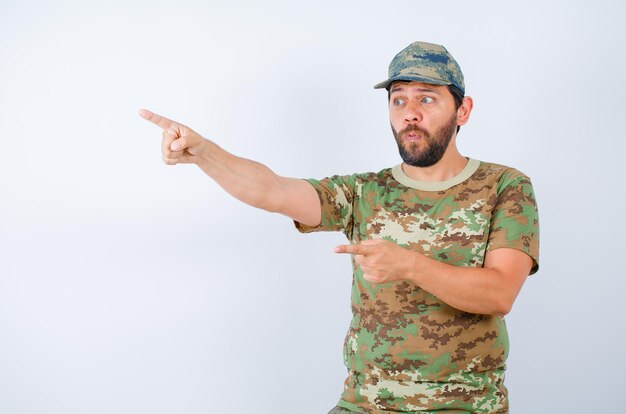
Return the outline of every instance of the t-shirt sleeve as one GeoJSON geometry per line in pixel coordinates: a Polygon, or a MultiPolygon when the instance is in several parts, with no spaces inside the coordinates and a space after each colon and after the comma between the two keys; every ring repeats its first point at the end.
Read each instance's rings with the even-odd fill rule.
{"type": "Polygon", "coordinates": [[[337,176],[337,175],[320,180],[312,179],[305,180],[313,186],[317,193],[321,204],[321,223],[315,227],[308,226],[295,220],[294,222],[295,226],[300,232],[305,233],[320,231],[342,231],[348,235],[352,231],[353,215],[353,207],[355,180],[355,176],[337,176]]]}
{"type": "Polygon", "coordinates": [[[524,252],[530,256],[533,262],[530,274],[536,273],[539,267],[539,226],[537,204],[530,179],[522,174],[505,174],[500,180],[498,184],[496,205],[493,211],[487,247],[487,252],[502,247],[517,249],[524,252]]]}

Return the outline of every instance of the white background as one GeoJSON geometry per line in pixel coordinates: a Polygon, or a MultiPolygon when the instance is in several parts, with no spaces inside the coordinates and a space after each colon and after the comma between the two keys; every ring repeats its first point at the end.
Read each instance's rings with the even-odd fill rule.
{"type": "Polygon", "coordinates": [[[513,166],[531,176],[539,203],[541,226],[541,269],[528,280],[507,320],[512,344],[507,379],[513,413],[618,412],[624,385],[624,256],[625,238],[623,166],[624,139],[625,9],[621,1],[469,1],[318,1],[312,2],[230,1],[1,1],[0,16],[0,412],[4,414],[75,413],[325,413],[338,401],[345,373],[340,352],[349,320],[350,258],[332,254],[332,247],[345,241],[340,234],[299,235],[288,219],[239,204],[194,166],[168,167],[161,162],[159,129],[135,115],[143,106],[186,124],[236,154],[263,162],[283,176],[320,178],[328,175],[380,170],[400,162],[387,119],[386,94],[371,87],[386,77],[388,63],[397,52],[416,39],[444,44],[461,64],[475,107],[470,123],[462,129],[457,142],[463,155],[513,166]]]}

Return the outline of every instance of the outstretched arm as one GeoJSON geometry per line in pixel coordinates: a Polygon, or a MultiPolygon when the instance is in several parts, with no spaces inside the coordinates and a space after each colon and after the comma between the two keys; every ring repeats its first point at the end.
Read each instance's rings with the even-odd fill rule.
{"type": "Polygon", "coordinates": [[[188,127],[142,108],[138,115],[162,128],[162,154],[164,162],[169,165],[181,163],[194,163],[230,194],[246,204],[272,212],[277,212],[309,226],[318,226],[321,219],[321,208],[319,198],[313,187],[304,180],[279,176],[263,164],[230,154],[213,142],[204,138],[188,127]]]}

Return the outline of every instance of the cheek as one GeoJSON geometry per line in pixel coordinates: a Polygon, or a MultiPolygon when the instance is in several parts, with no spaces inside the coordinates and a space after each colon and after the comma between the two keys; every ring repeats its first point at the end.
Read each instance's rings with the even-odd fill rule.
{"type": "Polygon", "coordinates": [[[392,127],[396,132],[401,130],[402,129],[404,124],[402,115],[397,112],[399,111],[390,111],[389,113],[389,117],[390,123],[392,127]]]}

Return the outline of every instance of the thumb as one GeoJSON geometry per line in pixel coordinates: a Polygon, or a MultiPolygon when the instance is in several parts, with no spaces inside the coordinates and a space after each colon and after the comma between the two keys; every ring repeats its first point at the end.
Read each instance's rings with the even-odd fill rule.
{"type": "Polygon", "coordinates": [[[170,144],[170,149],[173,151],[180,151],[186,149],[188,146],[188,141],[185,137],[181,137],[176,139],[170,144]]]}
{"type": "Polygon", "coordinates": [[[173,140],[170,146],[171,151],[175,151],[177,152],[185,150],[192,155],[198,155],[202,148],[202,145],[206,140],[202,137],[196,133],[191,130],[187,129],[187,133],[173,140]]]}

